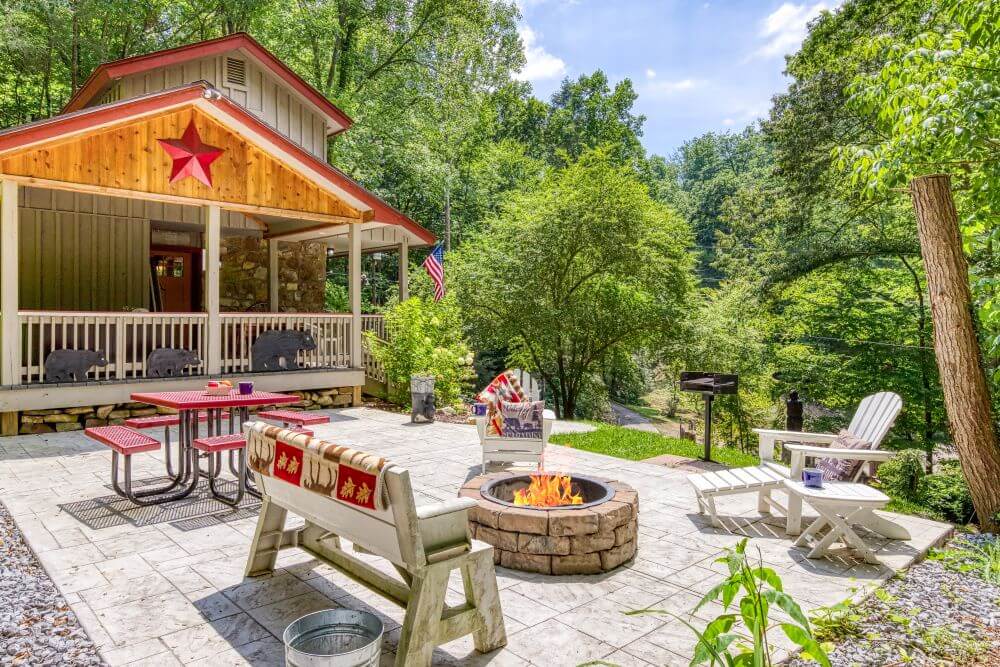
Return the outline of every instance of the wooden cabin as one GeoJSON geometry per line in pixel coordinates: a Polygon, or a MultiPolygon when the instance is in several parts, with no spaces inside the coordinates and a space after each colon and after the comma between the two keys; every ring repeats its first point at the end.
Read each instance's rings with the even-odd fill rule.
{"type": "MultiPolygon", "coordinates": [[[[209,377],[237,376],[255,380],[261,389],[282,390],[353,387],[356,401],[366,378],[362,330],[382,330],[379,316],[361,314],[361,254],[395,250],[405,268],[408,249],[433,243],[433,235],[346,176],[326,161],[328,137],[350,130],[351,119],[248,35],[234,35],[99,65],[58,116],[0,131],[0,407],[8,433],[12,413],[125,402],[132,391],[201,387],[209,377]],[[323,312],[327,254],[348,255],[351,312],[323,312]],[[271,365],[260,360],[270,350],[271,365]]],[[[406,295],[406,273],[401,269],[399,288],[406,295]]]]}

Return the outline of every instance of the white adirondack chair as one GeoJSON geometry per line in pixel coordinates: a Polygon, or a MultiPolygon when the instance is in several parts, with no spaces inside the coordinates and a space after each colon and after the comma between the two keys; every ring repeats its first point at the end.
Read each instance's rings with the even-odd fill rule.
{"type": "MultiPolygon", "coordinates": [[[[476,417],[475,420],[483,453],[481,472],[485,474],[490,463],[527,463],[539,467],[544,456],[544,449],[548,442],[555,415],[551,410],[546,409],[543,413],[543,430],[541,439],[510,438],[498,437],[487,434],[487,417],[476,417]]],[[[542,398],[541,385],[528,373],[520,369],[513,370],[528,401],[536,401],[542,398]]]]}
{"type": "MultiPolygon", "coordinates": [[[[892,458],[895,453],[878,449],[902,408],[902,399],[893,392],[880,392],[863,398],[846,430],[851,434],[872,444],[872,449],[832,449],[827,446],[837,438],[836,434],[803,432],[765,429],[754,429],[760,438],[759,453],[761,465],[691,475],[687,478],[695,490],[700,513],[709,515],[714,526],[722,526],[716,512],[714,499],[719,496],[752,493],[758,494],[758,511],[767,514],[774,510],[786,516],[786,534],[798,536],[801,532],[802,498],[790,493],[786,508],[772,498],[772,491],[785,491],[785,479],[799,480],[809,458],[834,458],[866,461],[870,474],[874,473],[874,465],[892,458]],[[778,441],[791,455],[791,468],[775,460],[775,445],[778,441]]],[[[906,539],[907,534],[904,529],[869,512],[856,518],[856,522],[894,539],[906,539]]],[[[862,466],[851,481],[857,481],[864,473],[866,466],[862,466]]]]}

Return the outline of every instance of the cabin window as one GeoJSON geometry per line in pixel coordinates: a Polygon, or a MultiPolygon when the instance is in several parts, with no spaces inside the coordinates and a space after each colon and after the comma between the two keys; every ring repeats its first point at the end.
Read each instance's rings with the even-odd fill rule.
{"type": "Polygon", "coordinates": [[[228,85],[242,87],[246,87],[246,62],[240,59],[228,57],[225,60],[225,80],[228,85]]]}

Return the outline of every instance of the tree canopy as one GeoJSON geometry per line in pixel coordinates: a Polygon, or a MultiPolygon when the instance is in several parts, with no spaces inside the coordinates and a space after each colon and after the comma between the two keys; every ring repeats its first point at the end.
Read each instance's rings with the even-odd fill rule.
{"type": "Polygon", "coordinates": [[[451,258],[452,285],[473,329],[486,345],[505,346],[539,372],[555,393],[558,414],[575,416],[578,397],[599,363],[615,348],[633,350],[660,339],[679,336],[686,318],[684,310],[690,291],[689,232],[683,220],[649,196],[648,190],[631,170],[617,165],[607,151],[597,149],[583,153],[578,160],[548,176],[538,188],[514,194],[482,231],[471,236],[451,258]]]}

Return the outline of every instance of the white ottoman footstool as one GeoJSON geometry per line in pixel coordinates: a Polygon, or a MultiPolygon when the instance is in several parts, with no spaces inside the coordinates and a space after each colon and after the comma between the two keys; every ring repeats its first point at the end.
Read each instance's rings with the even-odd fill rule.
{"type": "Polygon", "coordinates": [[[909,531],[895,523],[875,514],[873,510],[882,509],[890,502],[890,498],[878,490],[863,484],[843,482],[826,482],[822,488],[807,487],[801,481],[785,480],[785,485],[789,493],[797,496],[816,510],[820,516],[796,539],[795,546],[806,546],[812,539],[817,540],[806,556],[810,558],[823,558],[833,543],[839,540],[854,550],[868,563],[878,564],[873,551],[855,532],[851,525],[862,525],[876,533],[892,539],[909,539],[909,531]],[[820,539],[819,532],[829,525],[830,531],[820,539]]]}

